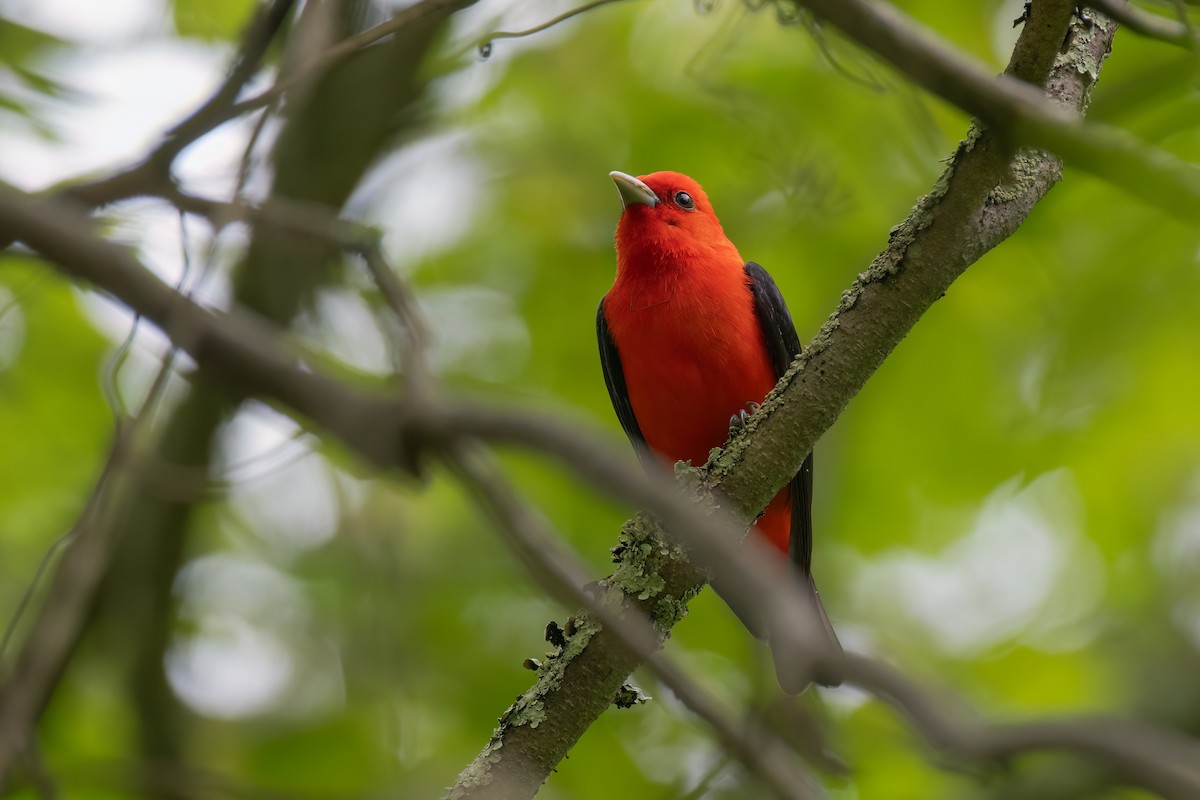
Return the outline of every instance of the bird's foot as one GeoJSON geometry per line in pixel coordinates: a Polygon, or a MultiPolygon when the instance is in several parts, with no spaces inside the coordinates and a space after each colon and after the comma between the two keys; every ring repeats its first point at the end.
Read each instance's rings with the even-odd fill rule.
{"type": "Polygon", "coordinates": [[[729,430],[731,436],[743,428],[751,415],[759,409],[760,403],[750,402],[742,409],[737,414],[731,415],[729,422],[729,430]]]}
{"type": "Polygon", "coordinates": [[[1031,11],[1031,0],[1026,0],[1023,6],[1023,10],[1019,17],[1013,21],[1013,28],[1018,27],[1029,20],[1031,11]]]}

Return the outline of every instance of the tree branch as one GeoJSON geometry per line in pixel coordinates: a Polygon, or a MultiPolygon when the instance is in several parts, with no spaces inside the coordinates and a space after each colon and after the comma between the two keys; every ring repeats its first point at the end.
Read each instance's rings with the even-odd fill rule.
{"type": "MultiPolygon", "coordinates": [[[[542,586],[555,596],[588,609],[571,618],[560,653],[538,666],[540,687],[564,681],[568,663],[575,681],[579,673],[591,672],[591,657],[620,658],[632,663],[642,662],[691,710],[711,726],[724,747],[778,797],[800,799],[816,796],[816,786],[790,755],[785,743],[753,721],[739,722],[723,704],[693,681],[660,651],[662,631],[611,581],[592,582],[580,562],[521,500],[480,448],[464,443],[445,450],[446,461],[485,510],[495,517],[509,544],[542,586]]],[[[471,796],[481,792],[490,797],[532,796],[563,756],[554,742],[534,742],[533,751],[542,761],[496,757],[499,747],[523,747],[518,738],[544,739],[540,729],[550,730],[569,747],[613,701],[612,696],[559,695],[556,702],[545,702],[538,693],[530,693],[513,705],[502,718],[491,744],[459,778],[449,797],[471,796]],[[581,702],[599,706],[593,713],[581,713],[581,702]],[[530,719],[539,719],[536,728],[528,723],[530,719]]]]}
{"type": "MultiPolygon", "coordinates": [[[[119,655],[129,659],[128,682],[138,713],[140,740],[146,755],[163,761],[179,757],[181,708],[166,684],[162,658],[173,629],[172,583],[183,557],[192,501],[146,489],[154,480],[140,475],[114,512],[112,528],[123,532],[122,550],[114,557],[91,557],[89,580],[77,580],[66,559],[58,570],[47,606],[24,646],[21,664],[37,664],[36,692],[26,669],[0,690],[0,779],[26,741],[82,636],[83,624],[57,625],[51,611],[79,621],[92,605],[106,571],[107,615],[139,631],[135,646],[119,655]]],[[[414,116],[404,113],[420,99],[426,82],[419,68],[443,18],[427,12],[391,29],[391,41],[338,64],[337,70],[310,72],[317,80],[304,102],[294,104],[274,152],[275,177],[269,206],[280,198],[286,208],[340,207],[378,154],[414,116]]],[[[281,324],[287,324],[333,270],[340,249],[311,234],[303,238],[276,225],[254,226],[248,253],[235,272],[237,303],[281,324]]],[[[169,165],[181,149],[216,125],[255,68],[291,3],[277,0],[251,26],[243,53],[216,94],[169,135],[135,170],[156,193],[181,200],[186,197],[169,183],[169,165]]],[[[243,399],[242,386],[213,384],[214,373],[200,374],[165,426],[156,457],[162,463],[188,466],[204,472],[219,424],[243,399]]],[[[62,216],[78,247],[87,248],[91,225],[82,215],[92,202],[66,204],[26,197],[23,202],[62,216]]],[[[140,281],[146,270],[114,246],[107,251],[118,269],[140,281]]],[[[149,293],[199,312],[186,297],[153,280],[147,286],[149,293]]],[[[0,241],[19,236],[5,229],[0,241]]]]}
{"type": "Polygon", "coordinates": [[[412,25],[431,18],[442,18],[472,5],[477,0],[421,0],[398,11],[386,21],[338,42],[301,67],[296,73],[278,81],[270,88],[254,96],[230,106],[226,113],[227,120],[268,105],[284,95],[291,88],[332,68],[356,53],[412,25]]]}
{"type": "Polygon", "coordinates": [[[986,724],[961,706],[953,706],[882,662],[850,654],[846,660],[846,680],[896,708],[934,750],[959,762],[1003,764],[1017,755],[1040,750],[1055,750],[1070,753],[1108,768],[1125,777],[1128,782],[1174,800],[1192,800],[1200,795],[1200,744],[1185,736],[1159,727],[1128,720],[1099,717],[1000,724],[986,724]]]}
{"type": "MultiPolygon", "coordinates": [[[[742,519],[751,520],[798,470],[804,456],[904,335],[968,265],[1012,232],[1059,176],[1058,159],[1027,151],[1014,156],[996,135],[974,129],[933,191],[894,233],[889,249],[861,276],[814,342],[738,438],[709,466],[710,488],[725,495],[742,519]]],[[[1084,110],[1094,74],[1082,64],[1099,66],[1110,45],[1113,26],[1104,27],[1088,36],[1076,36],[1065,56],[1055,61],[1075,4],[1066,0],[1056,3],[1036,3],[1011,67],[1017,78],[1048,86],[1054,100],[1077,114],[1084,110]]],[[[475,765],[508,773],[513,759],[527,771],[536,764],[535,749],[522,741],[522,734],[499,729],[475,765]]],[[[533,690],[546,703],[563,693],[573,697],[611,694],[614,682],[625,678],[616,669],[599,682],[593,673],[574,681],[569,670],[554,691],[533,690]]],[[[664,582],[660,597],[683,602],[699,589],[694,575],[681,575],[662,564],[664,582]]],[[[498,796],[527,797],[531,794],[492,794],[476,783],[478,770],[472,767],[451,792],[451,797],[498,796]]],[[[786,668],[808,655],[794,646],[776,657],[786,668]]],[[[804,669],[780,676],[785,686],[803,685],[811,676],[804,669]]],[[[539,729],[538,745],[554,740],[557,731],[539,729]]],[[[1021,93],[1034,90],[1015,82],[1021,93]]]]}
{"type": "Polygon", "coordinates": [[[1193,51],[1198,43],[1196,37],[1183,23],[1140,10],[1124,0],[1088,0],[1085,4],[1111,18],[1126,28],[1140,35],[1170,43],[1193,51]]]}
{"type": "MultiPolygon", "coordinates": [[[[399,11],[385,22],[340,41],[305,65],[294,74],[280,79],[271,87],[250,98],[237,102],[237,96],[257,71],[271,43],[295,0],[271,0],[269,4],[262,6],[243,34],[243,43],[224,81],[205,104],[169,130],[157,146],[137,163],[97,179],[78,178],[65,181],[44,193],[75,201],[95,209],[136,196],[164,196],[170,193],[169,170],[176,157],[188,146],[230,120],[271,105],[298,84],[317,79],[356,53],[410,26],[432,19],[438,19],[472,5],[476,0],[421,0],[399,11]]],[[[13,240],[0,239],[0,248],[9,246],[13,240]]]]}
{"type": "Polygon", "coordinates": [[[116,523],[114,482],[134,479],[140,465],[134,450],[138,437],[162,394],[173,366],[173,359],[168,358],[162,365],[136,417],[116,431],[110,452],[81,514],[66,536],[71,545],[56,570],[46,603],[39,611],[33,634],[27,641],[11,674],[6,675],[0,696],[0,795],[4,792],[12,770],[31,746],[31,732],[62,674],[68,657],[85,624],[99,586],[122,539],[124,528],[116,523]]]}
{"type": "MultiPolygon", "coordinates": [[[[795,453],[804,454],[921,314],[972,261],[1011,232],[1058,177],[1058,160],[1043,154],[1024,151],[1014,156],[998,136],[973,130],[933,193],[919,202],[912,216],[894,232],[889,248],[856,283],[809,350],[737,441],[720,456],[709,473],[711,487],[720,489],[743,520],[750,519],[799,466],[795,453]],[[897,323],[882,318],[898,313],[897,323]]],[[[123,250],[95,239],[79,214],[11,192],[0,191],[0,230],[20,238],[71,274],[98,284],[157,323],[206,368],[250,391],[278,399],[318,422],[375,464],[403,464],[404,434],[476,436],[517,441],[546,449],[560,458],[585,459],[576,469],[639,496],[606,455],[596,456],[579,439],[537,421],[501,412],[483,413],[458,402],[439,409],[406,406],[405,401],[352,390],[298,363],[272,329],[238,314],[214,315],[183,299],[149,275],[123,250]]],[[[622,589],[652,606],[654,620],[668,629],[682,614],[684,601],[702,585],[706,576],[668,547],[661,558],[622,562],[622,589]],[[630,566],[641,567],[639,592],[630,579],[630,566]]],[[[532,702],[549,703],[601,697],[606,705],[634,662],[620,656],[620,646],[596,636],[569,661],[558,686],[534,688],[532,702]],[[583,670],[590,653],[598,670],[583,670]]],[[[1100,34],[1076,37],[1048,80],[1051,95],[1071,108],[1083,110],[1092,76],[1080,63],[1099,65],[1107,48],[1112,27],[1103,27],[1100,34]]],[[[505,769],[548,762],[529,758],[529,745],[543,746],[559,732],[525,722],[497,732],[503,747],[490,746],[483,777],[467,794],[486,789],[487,774],[503,761],[505,769]]],[[[658,530],[641,517],[625,527],[626,544],[651,544],[658,530]]],[[[1026,33],[1056,53],[1062,37],[1048,37],[1045,26],[1032,24],[1026,33]]],[[[1069,15],[1073,3],[1063,0],[1052,11],[1069,15]]],[[[1034,3],[1035,20],[1051,4],[1034,3]]],[[[573,740],[560,740],[552,746],[565,752],[573,740]]],[[[751,575],[775,582],[769,570],[751,575]]],[[[654,508],[671,512],[674,506],[660,501],[654,508]]],[[[537,772],[534,790],[547,773],[537,772]]]]}
{"type": "MultiPolygon", "coordinates": [[[[967,267],[1014,232],[1037,203],[1061,177],[1061,162],[1048,153],[1025,149],[1013,153],[1000,131],[974,126],[929,194],[919,199],[911,214],[891,231],[888,245],[842,296],[842,302],[746,428],[748,433],[764,429],[758,436],[735,439],[710,466],[710,475],[728,497],[749,500],[748,508],[763,507],[785,481],[774,481],[781,453],[787,454],[784,472],[799,470],[802,458],[926,310],[939,300],[967,267]]],[[[1110,48],[1114,27],[1097,21],[1087,36],[1083,23],[1073,22],[1067,48],[1037,83],[1046,85],[1046,98],[1063,114],[1085,112],[1096,73],[1110,48]]],[[[1043,17],[1054,3],[1034,3],[1005,80],[1026,90],[1037,78],[1027,71],[1046,61],[1027,57],[1027,51],[1058,55],[1061,34],[1045,29],[1043,17]]],[[[1059,16],[1072,2],[1062,0],[1053,9],[1059,16]]]]}
{"type": "Polygon", "coordinates": [[[98,180],[68,185],[63,191],[74,200],[97,208],[122,199],[152,192],[152,187],[168,181],[171,166],[178,155],[190,145],[233,117],[230,111],[241,91],[257,72],[271,43],[281,28],[295,0],[271,0],[259,9],[243,34],[241,46],[223,82],[203,105],[171,129],[148,155],[135,165],[98,180]]]}
{"type": "MultiPolygon", "coordinates": [[[[864,0],[794,0],[795,4],[837,27],[848,37],[886,60],[917,84],[975,116],[1016,143],[1050,150],[1072,165],[1113,183],[1143,201],[1191,224],[1200,214],[1200,169],[1117,128],[1095,123],[1083,124],[1073,110],[1051,102],[1034,88],[1011,76],[993,76],[985,65],[964,55],[934,33],[920,26],[887,3],[864,0]]],[[[1073,64],[1089,86],[1096,78],[1109,48],[1090,45],[1110,43],[1115,24],[1097,14],[1088,25],[1075,26],[1070,45],[1079,45],[1078,54],[1092,57],[1073,64]]]]}

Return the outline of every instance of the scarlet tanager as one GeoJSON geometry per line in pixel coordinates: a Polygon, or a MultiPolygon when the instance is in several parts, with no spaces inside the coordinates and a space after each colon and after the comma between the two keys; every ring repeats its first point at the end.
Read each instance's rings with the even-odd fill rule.
{"type": "MultiPolygon", "coordinates": [[[[681,173],[667,171],[636,177],[617,171],[610,173],[624,206],[616,232],[617,270],[614,285],[598,305],[597,330],[605,380],[617,417],[640,457],[705,464],[712,448],[721,446],[747,410],[763,400],[802,348],[783,297],[771,276],[758,264],[744,261],[725,233],[699,183],[681,173]]],[[[825,618],[811,577],[813,469],[811,452],[796,477],[773,498],[757,522],[757,530],[794,563],[825,618]]],[[[738,611],[754,632],[763,635],[745,613],[738,611]]]]}

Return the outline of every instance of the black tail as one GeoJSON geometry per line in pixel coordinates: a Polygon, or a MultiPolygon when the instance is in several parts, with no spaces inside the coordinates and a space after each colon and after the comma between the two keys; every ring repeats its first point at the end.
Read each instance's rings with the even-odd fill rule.
{"type": "MultiPolygon", "coordinates": [[[[840,682],[839,678],[819,671],[812,675],[810,666],[817,661],[809,654],[789,652],[783,643],[788,639],[772,635],[761,604],[752,602],[736,593],[723,590],[719,581],[713,581],[713,587],[749,631],[759,640],[767,642],[771,648],[778,681],[782,689],[789,694],[799,694],[807,688],[810,679],[823,686],[837,686],[840,682]]],[[[810,591],[813,605],[828,641],[826,645],[830,659],[820,659],[821,662],[838,660],[843,652],[840,642],[825,610],[812,578],[797,572],[797,577],[810,591]]]]}

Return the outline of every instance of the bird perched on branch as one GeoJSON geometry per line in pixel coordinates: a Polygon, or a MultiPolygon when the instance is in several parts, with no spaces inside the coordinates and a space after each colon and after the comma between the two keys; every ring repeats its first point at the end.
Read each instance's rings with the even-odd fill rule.
{"type": "MultiPolygon", "coordinates": [[[[597,332],[605,381],[619,421],[641,457],[705,464],[712,448],[719,447],[774,386],[802,348],[784,300],[772,277],[758,264],[744,261],[725,233],[701,185],[684,174],[666,171],[637,177],[616,171],[609,173],[621,196],[623,210],[616,232],[617,270],[614,284],[597,309],[597,332]]],[[[791,560],[808,588],[835,644],[811,576],[813,459],[810,453],[796,477],[773,498],[755,525],[758,531],[791,560]]],[[[734,608],[757,636],[764,634],[742,610],[734,608]]]]}

